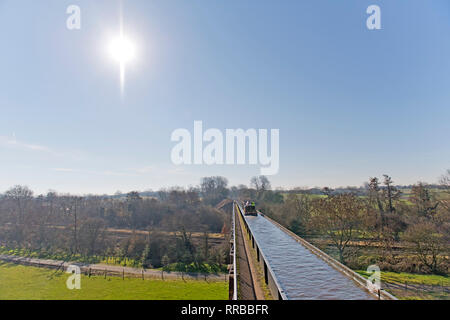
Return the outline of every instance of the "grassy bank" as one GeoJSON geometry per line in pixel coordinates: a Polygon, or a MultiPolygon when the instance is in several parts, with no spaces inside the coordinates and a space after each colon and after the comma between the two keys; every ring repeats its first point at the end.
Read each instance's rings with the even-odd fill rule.
{"type": "MultiPolygon", "coordinates": [[[[411,284],[419,284],[433,286],[450,286],[450,277],[437,275],[427,275],[421,274],[403,273],[389,272],[381,271],[381,279],[384,282],[402,284],[408,283],[411,284]]],[[[366,277],[371,276],[365,271],[357,270],[358,273],[366,277]]]]}
{"type": "Polygon", "coordinates": [[[222,300],[228,299],[228,282],[218,282],[171,280],[145,280],[133,278],[108,277],[105,279],[101,276],[81,276],[81,290],[67,290],[66,284],[69,274],[58,272],[48,269],[4,263],[0,263],[0,299],[13,300],[19,299],[32,300],[116,300],[120,299],[131,300],[183,300],[187,299],[202,300],[209,300],[213,299],[222,300]]]}
{"type": "MultiPolygon", "coordinates": [[[[450,300],[450,277],[446,276],[405,273],[388,272],[382,271],[381,274],[381,280],[384,285],[385,289],[393,294],[398,298],[402,300],[450,300]]],[[[367,278],[371,275],[365,271],[360,270],[356,270],[357,273],[367,278]]]]}

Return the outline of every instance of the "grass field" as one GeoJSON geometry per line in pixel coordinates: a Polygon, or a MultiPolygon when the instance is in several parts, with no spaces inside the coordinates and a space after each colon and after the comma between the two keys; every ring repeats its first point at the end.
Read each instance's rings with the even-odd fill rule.
{"type": "MultiPolygon", "coordinates": [[[[450,295],[448,289],[450,286],[450,279],[448,276],[402,273],[381,271],[381,281],[386,284],[388,284],[388,290],[398,298],[402,300],[450,300],[450,295]]],[[[365,271],[357,270],[356,272],[367,278],[371,275],[365,271]]]]}
{"type": "MultiPolygon", "coordinates": [[[[413,284],[436,285],[450,286],[450,277],[438,275],[427,275],[421,274],[403,273],[390,272],[382,271],[381,274],[382,279],[381,280],[386,282],[402,284],[406,283],[413,284]]],[[[356,272],[366,277],[371,275],[365,271],[357,270],[356,272]]]]}
{"type": "Polygon", "coordinates": [[[144,280],[136,278],[131,278],[109,277],[105,279],[101,276],[81,276],[81,290],[67,290],[66,284],[69,274],[58,272],[48,269],[4,263],[0,263],[0,300],[98,300],[183,300],[187,299],[200,300],[228,300],[228,283],[224,281],[218,282],[171,280],[144,280]]]}

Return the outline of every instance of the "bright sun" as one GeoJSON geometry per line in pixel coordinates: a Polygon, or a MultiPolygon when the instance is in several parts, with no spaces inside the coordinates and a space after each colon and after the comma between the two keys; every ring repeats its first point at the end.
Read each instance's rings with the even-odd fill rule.
{"type": "Polygon", "coordinates": [[[112,58],[121,64],[127,63],[128,62],[132,60],[135,56],[135,48],[133,44],[130,40],[123,36],[121,36],[111,41],[109,49],[111,54],[112,58]]]}
{"type": "Polygon", "coordinates": [[[125,68],[126,64],[130,63],[134,58],[135,60],[136,50],[133,42],[123,35],[123,31],[121,29],[120,36],[114,39],[110,42],[109,49],[110,56],[117,62],[119,63],[120,77],[120,88],[122,97],[124,96],[125,78],[125,68]]]}

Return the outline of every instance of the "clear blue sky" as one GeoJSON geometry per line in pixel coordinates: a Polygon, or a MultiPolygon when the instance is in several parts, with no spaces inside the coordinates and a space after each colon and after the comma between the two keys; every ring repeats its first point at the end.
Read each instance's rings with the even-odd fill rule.
{"type": "Polygon", "coordinates": [[[450,4],[449,0],[347,1],[290,0],[279,1],[229,0],[123,1],[124,32],[134,40],[137,47],[137,58],[126,67],[125,97],[120,96],[118,66],[106,53],[108,38],[119,33],[119,2],[111,0],[72,0],[68,1],[0,0],[0,160],[0,192],[16,184],[26,184],[38,193],[53,189],[63,192],[92,193],[153,189],[175,185],[197,185],[201,176],[225,175],[231,184],[248,183],[250,177],[259,173],[259,166],[173,166],[170,159],[171,133],[176,128],[192,129],[194,120],[202,120],[205,128],[280,128],[280,172],[269,178],[275,187],[360,185],[371,176],[391,175],[396,183],[407,184],[419,181],[435,182],[450,166],[450,4]],[[371,4],[379,4],[382,14],[382,30],[370,31],[366,28],[366,8],[371,4]],[[71,3],[81,6],[81,30],[68,31],[66,27],[66,9],[71,3]]]}

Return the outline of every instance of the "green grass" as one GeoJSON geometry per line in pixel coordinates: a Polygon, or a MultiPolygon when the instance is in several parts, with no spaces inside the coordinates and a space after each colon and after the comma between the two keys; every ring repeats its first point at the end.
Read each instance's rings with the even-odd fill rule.
{"type": "Polygon", "coordinates": [[[49,269],[5,263],[0,263],[0,300],[98,300],[182,300],[186,299],[201,300],[228,300],[228,283],[224,281],[214,282],[187,280],[145,280],[133,278],[109,277],[105,279],[101,276],[81,276],[81,290],[69,290],[66,286],[66,280],[71,275],[49,269]]]}
{"type": "MultiPolygon", "coordinates": [[[[390,283],[401,284],[407,283],[410,284],[414,284],[433,285],[438,286],[442,285],[446,286],[450,286],[450,277],[446,276],[434,275],[414,274],[410,273],[403,273],[389,272],[381,271],[381,281],[390,283]]],[[[366,271],[356,270],[356,272],[365,277],[371,276],[366,271]]]]}
{"type": "MultiPolygon", "coordinates": [[[[387,272],[381,271],[381,280],[385,283],[396,284],[398,287],[388,287],[388,291],[396,296],[399,300],[450,300],[450,295],[442,289],[441,285],[448,287],[450,284],[450,279],[448,276],[430,275],[403,273],[387,272]],[[406,282],[409,286],[404,286],[406,282]]],[[[366,278],[370,275],[364,271],[355,271],[366,278]]]]}

